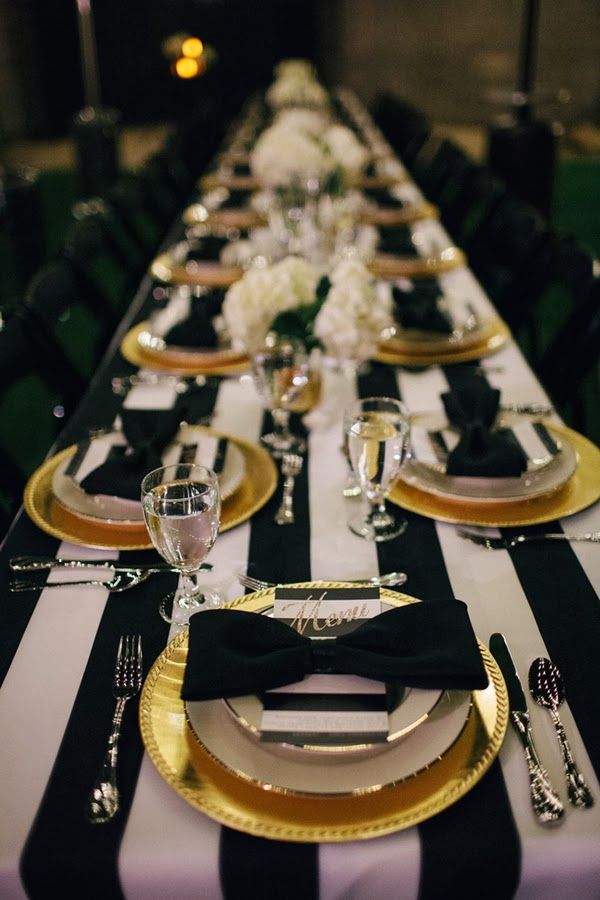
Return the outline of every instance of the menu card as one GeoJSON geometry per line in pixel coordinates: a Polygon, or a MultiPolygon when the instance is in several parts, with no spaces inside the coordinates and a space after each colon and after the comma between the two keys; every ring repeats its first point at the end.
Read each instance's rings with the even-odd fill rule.
{"type": "MultiPolygon", "coordinates": [[[[313,674],[299,682],[266,692],[261,697],[263,704],[261,740],[296,744],[331,745],[384,742],[389,732],[387,690],[382,682],[351,675],[329,674],[313,674]]],[[[351,632],[366,619],[381,613],[380,588],[361,587],[328,589],[322,588],[297,589],[281,587],[276,589],[273,616],[312,640],[322,642],[333,641],[337,636],[351,632]]]]}

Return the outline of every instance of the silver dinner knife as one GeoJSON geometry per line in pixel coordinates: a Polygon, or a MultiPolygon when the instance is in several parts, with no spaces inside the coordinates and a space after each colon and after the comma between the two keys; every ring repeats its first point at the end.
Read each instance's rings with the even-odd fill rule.
{"type": "MultiPolygon", "coordinates": [[[[75,560],[51,557],[37,556],[16,556],[9,559],[9,568],[14,572],[28,572],[45,571],[57,568],[62,569],[74,569],[78,570],[106,568],[119,572],[128,572],[134,570],[149,571],[153,573],[164,572],[170,572],[179,573],[180,570],[163,562],[126,564],[122,561],[105,559],[97,560],[75,560]]],[[[212,570],[212,565],[208,563],[202,563],[200,568],[204,570],[212,570]]]]}
{"type": "Polygon", "coordinates": [[[522,743],[529,774],[530,794],[533,809],[540,823],[545,825],[558,822],[564,815],[564,806],[552,786],[548,774],[540,762],[533,740],[525,695],[520,680],[505,639],[501,633],[494,633],[490,638],[489,648],[500,668],[506,684],[509,702],[510,720],[522,743]]]}

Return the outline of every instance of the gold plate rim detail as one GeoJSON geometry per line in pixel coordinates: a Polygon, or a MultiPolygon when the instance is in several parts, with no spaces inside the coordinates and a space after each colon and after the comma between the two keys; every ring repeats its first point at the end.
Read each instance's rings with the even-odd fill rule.
{"type": "MultiPolygon", "coordinates": [[[[467,793],[484,775],[499,752],[508,724],[508,704],[505,685],[494,659],[482,643],[480,648],[490,680],[487,690],[473,692],[473,712],[461,734],[449,750],[423,771],[401,783],[376,792],[351,796],[298,796],[278,795],[246,783],[214,762],[198,743],[187,724],[184,704],[179,695],[187,650],[187,632],[186,628],[168,645],[152,667],[143,687],[140,704],[140,727],[144,745],[161,777],[187,802],[219,823],[250,834],[271,839],[301,842],[339,842],[369,839],[411,827],[447,808],[467,793]]],[[[257,592],[227,604],[255,613],[268,602],[273,590],[257,592]]],[[[414,598],[383,589],[382,596],[393,605],[418,601],[414,598]]],[[[342,587],[344,582],[310,582],[299,586],[326,585],[342,587]]]]}
{"type": "Polygon", "coordinates": [[[460,248],[453,246],[448,246],[437,255],[425,257],[396,256],[376,254],[372,260],[367,263],[367,267],[373,276],[383,280],[401,277],[426,277],[451,271],[466,266],[466,256],[460,248]]]}
{"type": "Polygon", "coordinates": [[[142,348],[139,342],[139,337],[142,332],[149,330],[149,321],[143,321],[129,330],[125,335],[120,346],[120,352],[126,360],[136,366],[152,368],[157,371],[164,371],[176,375],[233,375],[245,373],[248,369],[248,358],[243,355],[235,361],[227,362],[217,362],[213,364],[196,362],[182,365],[180,359],[178,365],[174,365],[168,362],[160,352],[153,353],[142,348]]]}
{"type": "Polygon", "coordinates": [[[508,341],[512,336],[510,330],[504,321],[495,317],[492,331],[483,341],[462,350],[428,353],[406,353],[385,351],[385,343],[379,344],[380,348],[373,358],[375,361],[390,365],[401,365],[419,368],[435,365],[458,363],[470,361],[491,355],[499,351],[508,341]]]}
{"type": "MultiPolygon", "coordinates": [[[[51,486],[54,473],[57,467],[76,451],[76,445],[71,445],[47,460],[34,472],[28,481],[24,493],[24,507],[31,520],[42,530],[54,537],[82,546],[98,549],[136,550],[151,549],[152,545],[144,526],[128,524],[122,527],[112,522],[93,524],[68,510],[53,497],[51,486]]],[[[238,446],[245,458],[246,473],[238,489],[223,503],[220,533],[225,532],[246,521],[268,502],[277,487],[277,469],[266,449],[242,438],[200,426],[194,426],[201,430],[219,437],[226,437],[238,446]]]]}
{"type": "Polygon", "coordinates": [[[154,259],[149,266],[149,272],[153,278],[164,283],[174,285],[186,285],[218,287],[228,287],[243,276],[244,270],[237,266],[225,266],[217,261],[201,261],[196,264],[197,270],[192,272],[187,269],[185,265],[175,262],[170,252],[166,251],[154,259]]]}
{"type": "Polygon", "coordinates": [[[504,504],[490,504],[485,501],[477,502],[470,499],[468,503],[463,503],[459,497],[454,500],[440,498],[400,481],[396,482],[389,495],[389,500],[404,509],[437,520],[453,524],[477,525],[485,527],[515,527],[541,524],[575,514],[590,506],[600,498],[600,449],[587,438],[566,426],[560,426],[553,423],[551,428],[570,442],[578,458],[577,468],[566,484],[545,495],[524,500],[508,501],[504,504]]]}

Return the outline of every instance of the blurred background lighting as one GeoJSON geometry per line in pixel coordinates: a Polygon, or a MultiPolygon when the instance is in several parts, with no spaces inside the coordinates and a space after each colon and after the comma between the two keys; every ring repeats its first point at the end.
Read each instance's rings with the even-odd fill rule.
{"type": "Polygon", "coordinates": [[[175,61],[175,70],[178,77],[184,79],[190,79],[194,78],[199,74],[200,68],[198,62],[194,59],[186,57],[181,57],[175,61]]]}
{"type": "Polygon", "coordinates": [[[198,37],[188,37],[183,42],[181,46],[181,52],[183,56],[192,59],[197,59],[204,53],[204,44],[198,37]]]}

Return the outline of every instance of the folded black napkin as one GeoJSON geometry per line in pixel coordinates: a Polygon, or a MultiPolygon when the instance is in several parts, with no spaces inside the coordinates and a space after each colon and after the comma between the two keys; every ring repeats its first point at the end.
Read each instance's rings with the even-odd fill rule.
{"type": "Polygon", "coordinates": [[[201,296],[192,298],[190,314],[186,319],[176,324],[165,334],[164,339],[168,345],[186,347],[215,347],[219,339],[213,325],[213,317],[219,314],[222,306],[224,291],[218,287],[201,296]]]}
{"type": "Polygon", "coordinates": [[[408,226],[402,225],[391,228],[379,228],[379,236],[377,250],[381,253],[414,257],[418,256],[418,251],[413,241],[411,231],[408,226]]]}
{"type": "Polygon", "coordinates": [[[219,208],[222,209],[242,208],[246,203],[248,196],[247,191],[237,190],[230,190],[227,198],[223,202],[219,208]]]}
{"type": "Polygon", "coordinates": [[[492,431],[500,403],[500,391],[491,388],[482,378],[445,393],[441,397],[449,421],[461,431],[460,441],[449,455],[446,470],[447,474],[456,476],[507,477],[520,476],[527,468],[527,456],[510,431],[504,430],[492,431]]]}
{"type": "Polygon", "coordinates": [[[140,484],[146,474],[162,465],[162,453],[175,436],[185,415],[185,411],[179,406],[174,409],[166,411],[146,410],[133,410],[122,408],[121,415],[123,433],[127,441],[127,446],[116,446],[111,449],[105,462],[91,472],[81,481],[80,486],[87,494],[103,494],[135,500],[140,500],[140,484]]]}
{"type": "Polygon", "coordinates": [[[350,633],[336,638],[313,640],[304,636],[286,624],[266,616],[234,610],[209,610],[190,619],[188,657],[181,695],[184,700],[203,700],[257,693],[299,681],[313,672],[357,675],[404,686],[468,690],[485,688],[488,680],[465,604],[460,601],[415,603],[388,611],[366,621],[350,633]]]}
{"type": "Polygon", "coordinates": [[[203,237],[195,239],[187,253],[186,261],[209,261],[213,262],[219,260],[221,251],[229,242],[227,238],[219,235],[209,234],[203,237]]]}
{"type": "Polygon", "coordinates": [[[369,200],[371,200],[381,207],[386,208],[398,209],[405,206],[405,202],[392,194],[388,190],[381,188],[368,188],[365,192],[369,200]]]}
{"type": "Polygon", "coordinates": [[[394,303],[394,318],[405,328],[411,328],[451,335],[453,328],[450,318],[439,306],[439,301],[442,297],[438,283],[426,280],[413,282],[412,290],[405,290],[396,284],[392,288],[392,295],[394,303]]]}

